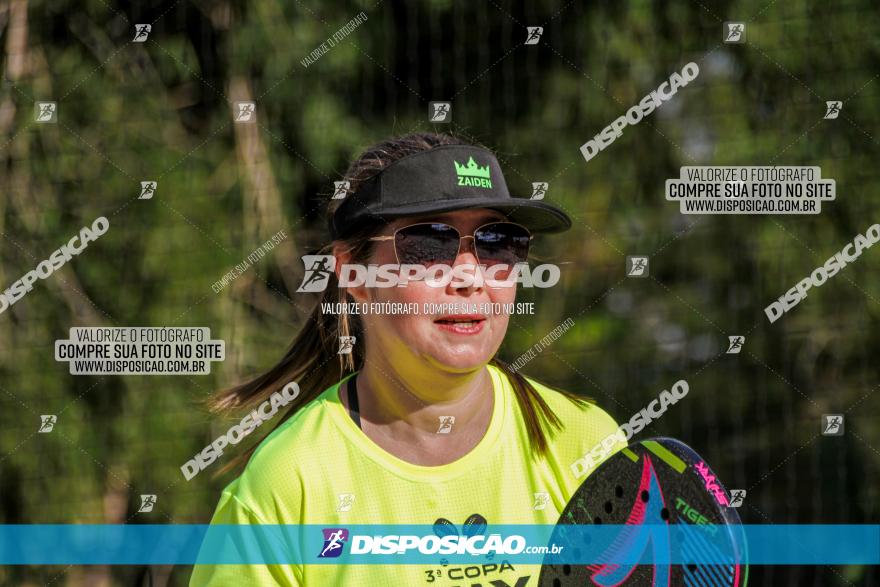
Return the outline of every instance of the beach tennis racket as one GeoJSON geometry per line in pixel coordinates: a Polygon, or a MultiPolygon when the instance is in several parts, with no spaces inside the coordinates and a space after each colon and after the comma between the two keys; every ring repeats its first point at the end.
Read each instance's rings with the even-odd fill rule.
{"type": "MultiPolygon", "coordinates": [[[[550,542],[559,542],[565,534],[567,525],[609,524],[626,526],[615,539],[589,552],[601,552],[593,561],[576,564],[551,563],[552,557],[545,557],[539,580],[540,587],[589,586],[612,587],[622,586],[744,587],[747,581],[748,567],[739,517],[731,503],[731,494],[722,485],[703,459],[687,445],[671,438],[656,438],[633,443],[614,454],[596,468],[576,491],[561,515],[550,542]],[[654,525],[651,529],[673,529],[667,550],[675,548],[685,556],[676,560],[700,560],[699,564],[674,564],[675,559],[667,558],[672,564],[654,564],[660,557],[645,532],[629,526],[654,525]],[[707,532],[693,530],[698,524],[710,524],[714,534],[709,540],[707,532]],[[671,527],[677,523],[689,526],[671,527]],[[637,560],[639,564],[624,564],[637,560]]],[[[568,540],[575,557],[582,560],[576,541],[568,540]]],[[[585,543],[591,539],[587,533],[569,535],[578,537],[585,543]]]]}

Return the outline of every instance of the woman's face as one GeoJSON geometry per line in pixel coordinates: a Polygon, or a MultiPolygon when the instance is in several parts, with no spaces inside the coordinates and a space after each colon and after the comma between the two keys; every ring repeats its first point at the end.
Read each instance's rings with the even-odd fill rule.
{"type": "MultiPolygon", "coordinates": [[[[485,307],[491,304],[513,304],[516,294],[516,281],[503,281],[496,275],[493,287],[486,283],[457,284],[455,278],[444,286],[430,285],[427,279],[408,281],[405,287],[370,288],[360,287],[347,289],[357,302],[414,304],[419,313],[362,315],[367,345],[365,350],[368,362],[376,352],[395,360],[397,369],[409,364],[416,366],[423,362],[454,372],[467,372],[483,366],[493,357],[503,341],[510,317],[506,312],[495,313],[485,307]],[[468,308],[454,308],[454,304],[468,308]],[[477,312],[470,310],[475,304],[477,312]],[[404,358],[406,363],[397,361],[404,358]]],[[[475,228],[494,221],[508,221],[502,213],[487,209],[470,209],[419,217],[398,219],[387,225],[379,235],[392,235],[396,229],[420,222],[442,222],[455,227],[461,235],[473,235],[475,228]]],[[[394,240],[377,241],[369,264],[397,264],[394,240]]],[[[453,267],[465,264],[477,266],[479,262],[475,255],[473,239],[462,239],[453,267]]],[[[349,261],[337,256],[338,265],[349,261]]],[[[475,268],[476,272],[484,273],[482,269],[475,268]]]]}

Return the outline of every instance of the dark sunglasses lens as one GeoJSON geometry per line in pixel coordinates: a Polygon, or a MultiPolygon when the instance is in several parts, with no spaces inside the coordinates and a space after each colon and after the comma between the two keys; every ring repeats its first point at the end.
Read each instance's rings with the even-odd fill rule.
{"type": "Polygon", "coordinates": [[[527,261],[530,241],[530,234],[524,227],[513,223],[494,223],[483,227],[475,232],[475,242],[477,254],[480,263],[489,266],[501,264],[510,265],[527,261]]]}
{"type": "Polygon", "coordinates": [[[459,234],[453,227],[440,223],[418,224],[400,229],[396,234],[395,244],[400,264],[418,264],[428,266],[438,263],[452,265],[457,255],[459,247],[459,234]]]}

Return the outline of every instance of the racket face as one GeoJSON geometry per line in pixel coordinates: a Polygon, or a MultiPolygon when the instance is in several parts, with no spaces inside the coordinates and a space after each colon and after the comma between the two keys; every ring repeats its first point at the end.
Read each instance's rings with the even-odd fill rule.
{"type": "MultiPolygon", "coordinates": [[[[666,524],[713,524],[722,535],[712,538],[730,546],[722,552],[734,553],[724,564],[653,565],[651,548],[646,548],[639,559],[645,564],[631,565],[598,562],[594,564],[543,564],[539,582],[541,587],[590,586],[612,587],[629,586],[744,587],[747,579],[747,564],[744,553],[736,548],[744,543],[739,536],[740,520],[735,508],[729,507],[730,494],[719,482],[704,460],[687,445],[670,438],[655,438],[631,444],[613,455],[594,470],[574,494],[561,515],[554,534],[564,531],[564,525],[611,524],[615,525],[666,524]]],[[[700,532],[690,532],[677,546],[682,553],[698,553],[713,548],[700,532]]],[[[606,552],[612,561],[614,554],[639,542],[625,539],[615,540],[606,552]]],[[[573,556],[580,556],[576,547],[573,556]]]]}

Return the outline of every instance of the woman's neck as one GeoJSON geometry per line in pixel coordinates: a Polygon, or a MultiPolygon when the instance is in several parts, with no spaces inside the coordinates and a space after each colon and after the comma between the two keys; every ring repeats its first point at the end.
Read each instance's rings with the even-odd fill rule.
{"type": "Polygon", "coordinates": [[[405,461],[420,465],[433,466],[445,464],[456,460],[474,448],[484,436],[491,420],[494,404],[493,385],[491,375],[485,366],[473,371],[454,373],[444,370],[415,371],[393,368],[381,360],[367,361],[357,375],[357,387],[361,424],[364,433],[384,450],[405,461]]]}

